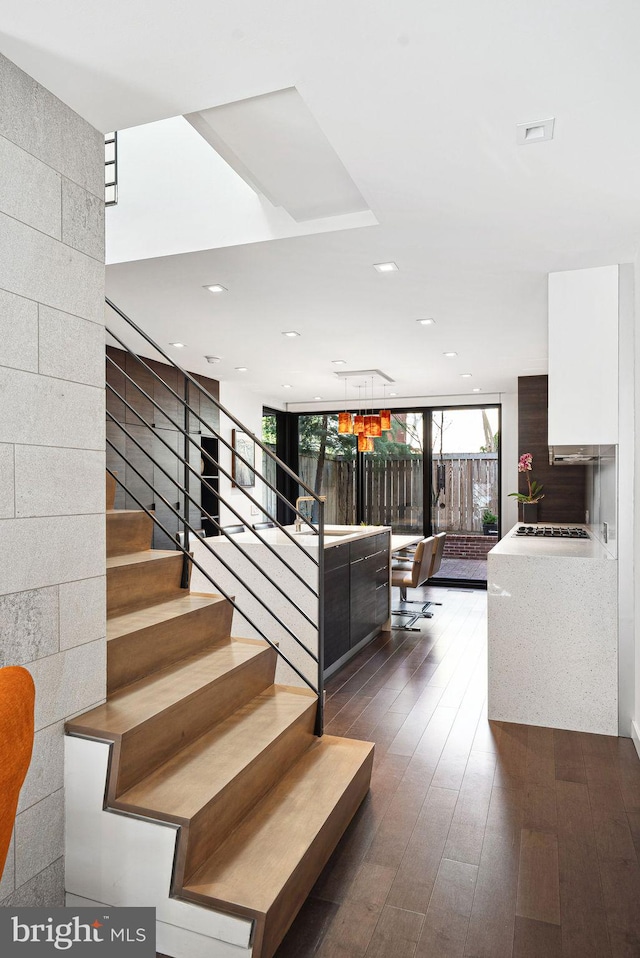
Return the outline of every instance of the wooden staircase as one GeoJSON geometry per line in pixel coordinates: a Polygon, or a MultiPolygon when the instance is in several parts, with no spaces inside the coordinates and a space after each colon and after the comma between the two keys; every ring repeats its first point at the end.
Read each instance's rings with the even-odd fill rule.
{"type": "Polygon", "coordinates": [[[232,607],[222,597],[193,593],[181,587],[182,553],[151,550],[152,520],[142,511],[114,511],[115,482],[107,476],[107,703],[66,723],[68,734],[112,743],[105,808],[179,826],[169,896],[252,921],[251,958],[271,958],[319,874],[369,788],[373,751],[370,743],[313,734],[317,697],[307,689],[273,684],[277,654],[266,642],[230,637],[232,607]]]}

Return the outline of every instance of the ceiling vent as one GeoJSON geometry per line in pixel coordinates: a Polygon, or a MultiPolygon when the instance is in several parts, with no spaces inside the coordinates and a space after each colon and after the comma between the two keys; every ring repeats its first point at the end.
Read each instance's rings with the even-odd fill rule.
{"type": "Polygon", "coordinates": [[[360,380],[352,385],[369,385],[373,382],[374,386],[383,383],[391,383],[396,382],[389,375],[378,369],[366,369],[362,370],[335,371],[334,375],[341,379],[349,379],[360,380]]]}

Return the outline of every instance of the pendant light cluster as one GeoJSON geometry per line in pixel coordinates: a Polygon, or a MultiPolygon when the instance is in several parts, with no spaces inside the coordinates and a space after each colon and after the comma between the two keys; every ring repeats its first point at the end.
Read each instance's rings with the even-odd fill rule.
{"type": "MultiPolygon", "coordinates": [[[[391,414],[389,409],[382,409],[378,414],[368,413],[362,415],[360,411],[354,415],[347,411],[338,414],[338,433],[348,435],[355,434],[358,438],[358,452],[374,452],[374,438],[382,437],[382,431],[391,431],[391,414]]],[[[345,400],[346,398],[346,381],[345,383],[345,400]]],[[[372,381],[372,397],[373,395],[373,379],[372,381]]],[[[365,389],[365,404],[366,402],[366,387],[365,389]]]]}

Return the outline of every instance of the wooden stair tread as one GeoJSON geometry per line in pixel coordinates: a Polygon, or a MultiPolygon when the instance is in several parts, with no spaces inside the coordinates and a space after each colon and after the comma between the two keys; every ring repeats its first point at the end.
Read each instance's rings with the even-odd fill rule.
{"type": "Polygon", "coordinates": [[[196,655],[139,681],[114,694],[107,702],[88,712],[67,722],[67,731],[88,734],[122,735],[181,700],[254,658],[268,648],[268,644],[257,640],[230,639],[205,652],[196,655]]]}
{"type": "Polygon", "coordinates": [[[118,797],[117,807],[145,814],[161,813],[169,818],[188,821],[216,795],[225,788],[293,723],[307,712],[311,713],[310,730],[315,716],[316,696],[308,690],[282,686],[271,686],[184,749],[137,785],[118,797]]]}
{"type": "MultiPolygon", "coordinates": [[[[370,743],[325,735],[313,745],[253,810],[207,862],[196,872],[184,887],[185,897],[204,902],[228,904],[248,914],[267,914],[337,805],[341,797],[359,771],[370,759],[374,746],[370,743]]],[[[343,825],[352,817],[352,812],[343,825]]]]}
{"type": "Polygon", "coordinates": [[[179,552],[175,551],[149,549],[144,551],[109,557],[107,557],[106,564],[107,571],[110,569],[158,560],[179,556],[179,552]]]}
{"type": "Polygon", "coordinates": [[[226,600],[219,596],[201,594],[197,593],[187,593],[143,609],[114,616],[107,621],[107,641],[111,640],[174,618],[177,618],[195,610],[215,605],[226,600]]]}

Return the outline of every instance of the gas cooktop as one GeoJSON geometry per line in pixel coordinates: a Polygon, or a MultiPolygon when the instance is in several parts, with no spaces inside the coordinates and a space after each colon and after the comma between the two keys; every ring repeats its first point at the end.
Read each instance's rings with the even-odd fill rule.
{"type": "Polygon", "coordinates": [[[539,525],[534,526],[528,525],[520,525],[516,530],[516,535],[524,537],[547,537],[577,539],[589,539],[590,537],[587,531],[583,528],[539,525]]]}

